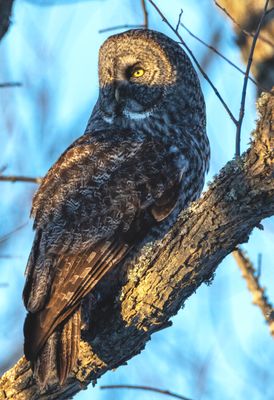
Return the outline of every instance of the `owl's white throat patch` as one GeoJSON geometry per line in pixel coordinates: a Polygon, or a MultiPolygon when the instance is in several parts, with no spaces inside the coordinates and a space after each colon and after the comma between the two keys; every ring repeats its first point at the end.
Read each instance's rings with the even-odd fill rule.
{"type": "Polygon", "coordinates": [[[124,114],[126,118],[133,120],[142,120],[149,117],[152,113],[152,110],[148,111],[140,112],[133,112],[126,110],[124,110],[123,114],[124,114]]]}
{"type": "MultiPolygon", "coordinates": [[[[126,110],[124,110],[123,113],[124,117],[125,117],[130,120],[139,121],[137,120],[142,120],[149,117],[152,114],[153,110],[141,112],[133,112],[126,110]]],[[[109,124],[113,124],[115,120],[115,115],[109,115],[103,114],[102,116],[103,120],[109,124]]]]}

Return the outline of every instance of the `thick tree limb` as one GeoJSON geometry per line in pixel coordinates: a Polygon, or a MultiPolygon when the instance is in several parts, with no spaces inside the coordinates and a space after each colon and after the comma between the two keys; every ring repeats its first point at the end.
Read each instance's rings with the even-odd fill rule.
{"type": "Polygon", "coordinates": [[[40,393],[33,379],[29,365],[23,358],[0,379],[0,399],[32,400],[37,399],[67,399],[109,370],[120,366],[143,349],[153,333],[170,325],[169,320],[202,283],[211,280],[217,267],[224,257],[235,249],[236,245],[247,241],[250,233],[254,227],[258,226],[261,220],[274,214],[274,130],[273,126],[274,114],[274,97],[270,94],[264,94],[258,101],[260,116],[250,149],[239,159],[230,162],[224,167],[201,199],[180,215],[175,224],[164,238],[147,244],[134,260],[128,259],[124,268],[124,279],[119,293],[112,304],[108,304],[95,315],[94,320],[95,331],[81,341],[81,353],[78,367],[65,386],[61,388],[54,382],[44,394],[40,393]]]}

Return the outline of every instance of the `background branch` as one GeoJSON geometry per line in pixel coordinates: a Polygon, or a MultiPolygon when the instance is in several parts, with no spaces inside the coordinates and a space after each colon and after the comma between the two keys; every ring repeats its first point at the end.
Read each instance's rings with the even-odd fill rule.
{"type": "MultiPolygon", "coordinates": [[[[245,31],[247,30],[243,29],[242,28],[240,25],[227,10],[227,9],[223,7],[216,1],[214,1],[217,7],[221,9],[239,30],[247,36],[250,36],[254,38],[255,34],[256,33],[245,31]]],[[[261,35],[260,34],[259,40],[263,41],[273,47],[274,47],[274,43],[267,38],[266,38],[261,35]]],[[[268,12],[271,11],[270,9],[268,12]]]]}
{"type": "MultiPolygon", "coordinates": [[[[209,45],[197,36],[192,32],[182,23],[180,23],[180,27],[181,26],[187,31],[190,36],[194,38],[202,44],[220,57],[224,60],[234,68],[240,72],[241,74],[245,75],[245,71],[244,71],[240,68],[234,63],[217,50],[214,46],[210,45],[209,45]]],[[[252,77],[248,76],[248,79],[257,86],[257,83],[252,77]]]]}
{"type": "Polygon", "coordinates": [[[141,0],[141,4],[143,12],[144,18],[144,24],[143,24],[145,29],[148,29],[148,14],[146,4],[146,0],[141,0]]]}
{"type": "Polygon", "coordinates": [[[0,175],[0,181],[13,182],[24,182],[35,183],[39,184],[42,182],[42,178],[38,177],[32,177],[20,176],[16,176],[0,175]]]}
{"type": "Polygon", "coordinates": [[[161,17],[164,23],[166,23],[173,32],[178,38],[180,42],[179,42],[187,51],[196,66],[199,70],[202,75],[212,88],[214,92],[220,101],[227,112],[229,116],[235,125],[237,124],[237,121],[230,109],[224,100],[221,96],[219,92],[204,70],[201,67],[198,61],[195,56],[191,50],[187,45],[180,34],[178,32],[167,19],[160,9],[159,8],[154,2],[153,0],[147,0],[150,2],[157,12],[161,17]]]}
{"type": "MultiPolygon", "coordinates": [[[[220,0],[214,2],[225,12],[229,19],[233,21],[233,25],[236,35],[236,41],[241,51],[243,60],[247,63],[249,57],[252,40],[265,4],[265,0],[242,1],[234,0],[220,0]]],[[[273,72],[274,68],[274,46],[273,42],[274,32],[274,10],[272,9],[264,20],[259,39],[254,53],[251,71],[259,86],[271,90],[274,84],[274,76],[273,72]]],[[[269,4],[273,7],[273,1],[269,4]]],[[[261,92],[260,87],[257,92],[261,92]]]]}
{"type": "Polygon", "coordinates": [[[259,278],[256,274],[256,272],[250,260],[239,247],[232,253],[242,273],[242,275],[245,280],[247,284],[248,289],[251,293],[253,298],[253,304],[257,305],[261,310],[264,317],[269,327],[271,335],[274,337],[274,310],[272,305],[267,298],[264,287],[263,289],[259,282],[259,278]]]}
{"type": "Polygon", "coordinates": [[[237,124],[236,135],[235,156],[239,156],[240,154],[240,148],[241,132],[242,124],[244,116],[245,109],[246,93],[249,75],[253,59],[253,55],[255,50],[256,43],[260,33],[264,19],[266,15],[269,2],[269,0],[265,0],[265,5],[254,36],[252,42],[250,50],[244,79],[242,93],[241,102],[238,121],[237,124]]]}
{"type": "Polygon", "coordinates": [[[0,88],[4,88],[17,87],[21,87],[22,85],[22,83],[18,82],[6,82],[4,83],[0,83],[0,88]]]}
{"type": "Polygon", "coordinates": [[[134,385],[105,385],[100,387],[102,389],[129,389],[140,390],[149,391],[162,394],[165,395],[175,398],[183,400],[190,400],[190,399],[178,394],[171,392],[168,390],[164,390],[148,386],[134,385]]]}
{"type": "Polygon", "coordinates": [[[128,29],[144,28],[146,26],[142,25],[134,25],[124,24],[122,25],[113,26],[106,28],[101,29],[97,32],[100,33],[104,33],[115,30],[128,29]]]}

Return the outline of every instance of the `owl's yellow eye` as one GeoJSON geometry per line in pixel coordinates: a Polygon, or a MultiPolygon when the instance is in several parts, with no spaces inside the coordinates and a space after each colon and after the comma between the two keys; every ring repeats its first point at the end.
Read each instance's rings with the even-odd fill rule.
{"type": "Polygon", "coordinates": [[[135,78],[138,78],[144,75],[145,71],[143,70],[145,69],[140,68],[136,69],[133,71],[131,76],[135,78]]]}

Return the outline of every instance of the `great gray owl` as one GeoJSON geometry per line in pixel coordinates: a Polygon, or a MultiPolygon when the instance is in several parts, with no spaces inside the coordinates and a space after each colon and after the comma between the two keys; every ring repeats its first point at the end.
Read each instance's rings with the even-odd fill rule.
{"type": "Polygon", "coordinates": [[[209,145],[206,133],[205,105],[197,75],[188,57],[178,44],[161,33],[149,30],[132,30],[108,38],[99,51],[99,97],[89,121],[84,135],[74,142],[49,170],[33,200],[32,215],[35,219],[34,226],[36,233],[26,271],[27,276],[23,295],[28,314],[24,325],[25,343],[24,349],[26,358],[30,360],[36,376],[42,386],[47,383],[50,365],[55,362],[60,384],[64,382],[77,362],[81,327],[81,305],[83,300],[115,265],[121,262],[152,229],[163,230],[163,225],[175,218],[179,211],[200,195],[209,161],[209,145]]]}

